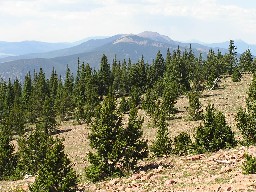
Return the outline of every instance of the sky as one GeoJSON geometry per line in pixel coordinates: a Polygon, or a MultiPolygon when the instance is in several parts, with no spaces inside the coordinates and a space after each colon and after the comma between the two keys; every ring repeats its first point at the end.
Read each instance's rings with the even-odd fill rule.
{"type": "Polygon", "coordinates": [[[172,40],[185,41],[197,40],[203,42],[210,43],[228,41],[231,39],[239,39],[248,43],[252,43],[256,44],[256,0],[0,0],[0,41],[15,41],[32,40],[52,42],[72,42],[93,36],[109,36],[117,34],[136,34],[145,31],[152,31],[169,36],[172,40]]]}

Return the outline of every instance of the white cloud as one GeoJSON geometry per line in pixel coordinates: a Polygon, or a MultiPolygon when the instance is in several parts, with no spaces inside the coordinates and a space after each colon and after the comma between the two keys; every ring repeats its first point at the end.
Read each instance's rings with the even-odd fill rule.
{"type": "Polygon", "coordinates": [[[102,35],[111,35],[119,33],[138,33],[144,30],[150,30],[157,31],[178,40],[197,39],[205,41],[221,41],[233,38],[243,39],[247,41],[254,41],[254,35],[256,31],[256,8],[252,6],[241,6],[245,2],[241,0],[232,1],[226,0],[221,1],[219,0],[174,0],[85,0],[10,0],[0,0],[0,40],[19,40],[32,39],[48,41],[73,41],[84,38],[87,36],[102,35]]]}

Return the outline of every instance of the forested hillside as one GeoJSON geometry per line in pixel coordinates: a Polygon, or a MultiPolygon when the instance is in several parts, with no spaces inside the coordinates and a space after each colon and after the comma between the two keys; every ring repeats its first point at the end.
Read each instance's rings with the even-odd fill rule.
{"type": "MultiPolygon", "coordinates": [[[[22,83],[18,80],[0,81],[0,180],[16,180],[28,175],[36,176],[35,182],[29,187],[31,191],[76,191],[79,183],[84,175],[88,182],[97,182],[113,177],[121,177],[129,175],[139,170],[138,163],[147,158],[152,157],[156,158],[182,156],[193,154],[203,154],[209,152],[214,152],[239,145],[252,145],[256,143],[255,128],[255,96],[256,82],[255,75],[250,86],[246,103],[246,110],[241,108],[236,114],[236,131],[229,124],[224,114],[216,109],[213,102],[203,108],[200,101],[203,91],[208,90],[222,89],[218,81],[226,77],[231,77],[233,82],[241,82],[242,75],[246,73],[254,74],[256,62],[248,49],[238,59],[234,42],[231,39],[227,54],[210,50],[207,55],[207,59],[203,59],[201,55],[197,56],[193,53],[192,48],[182,51],[178,48],[172,51],[167,50],[166,57],[159,51],[150,65],[142,56],[138,62],[134,63],[130,60],[117,60],[109,61],[107,56],[103,55],[101,59],[100,68],[96,70],[78,58],[77,63],[77,72],[75,77],[67,66],[65,77],[59,76],[53,67],[50,78],[46,77],[43,68],[38,72],[29,72],[22,83]],[[88,142],[91,149],[83,152],[86,159],[83,176],[77,174],[71,161],[64,151],[64,141],[58,137],[64,131],[59,129],[59,126],[72,121],[89,128],[88,142]],[[167,124],[178,118],[179,109],[176,104],[178,100],[184,97],[188,98],[187,119],[200,123],[193,134],[183,131],[172,137],[167,124]],[[151,119],[153,126],[157,128],[154,139],[149,141],[145,136],[143,126],[146,116],[151,119]]],[[[251,155],[245,155],[247,162],[243,167],[244,173],[255,173],[255,159],[251,155]]]]}

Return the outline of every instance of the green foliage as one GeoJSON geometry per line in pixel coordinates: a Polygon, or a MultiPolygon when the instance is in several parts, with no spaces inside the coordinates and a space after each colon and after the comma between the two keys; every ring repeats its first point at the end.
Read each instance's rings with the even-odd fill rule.
{"type": "Polygon", "coordinates": [[[241,80],[242,75],[237,67],[235,67],[232,75],[232,81],[235,82],[240,82],[241,80]]]}
{"type": "Polygon", "coordinates": [[[242,167],[244,175],[245,174],[255,174],[256,172],[256,157],[254,157],[251,155],[246,154],[244,155],[245,157],[245,162],[244,162],[242,167]]]}
{"type": "Polygon", "coordinates": [[[74,170],[73,169],[70,161],[67,156],[64,152],[64,146],[61,141],[62,140],[56,139],[55,139],[52,145],[51,144],[47,150],[43,164],[40,167],[35,181],[30,187],[30,191],[33,192],[39,192],[43,191],[48,192],[60,192],[58,191],[67,192],[75,192],[77,187],[77,177],[74,170]]]}
{"type": "Polygon", "coordinates": [[[138,112],[136,107],[135,104],[131,104],[131,109],[130,109],[128,125],[127,126],[124,130],[123,135],[123,139],[125,143],[125,147],[122,152],[122,158],[120,162],[123,172],[129,172],[129,171],[134,169],[137,164],[137,161],[147,157],[148,155],[148,148],[147,141],[143,140],[142,137],[143,136],[142,127],[143,119],[139,118],[137,114],[138,112]]]}
{"type": "Polygon", "coordinates": [[[155,156],[160,157],[165,155],[166,156],[171,154],[172,150],[172,145],[171,147],[172,142],[169,136],[168,127],[167,128],[166,118],[166,114],[165,114],[162,112],[161,112],[158,118],[159,118],[159,120],[156,124],[156,125],[158,128],[156,138],[151,147],[151,150],[155,156]]]}
{"type": "Polygon", "coordinates": [[[48,148],[52,145],[54,141],[53,140],[49,135],[44,132],[45,128],[43,127],[37,127],[35,131],[28,135],[24,135],[21,139],[18,140],[19,147],[18,156],[19,157],[17,175],[18,173],[21,177],[26,174],[30,174],[35,175],[39,169],[44,163],[44,162],[48,148]]]}
{"type": "Polygon", "coordinates": [[[129,102],[127,101],[126,100],[124,96],[122,96],[121,99],[119,107],[119,111],[122,113],[125,113],[129,111],[130,105],[129,107],[129,102]]]}
{"type": "Polygon", "coordinates": [[[9,131],[2,127],[0,127],[0,180],[5,180],[10,178],[14,173],[14,172],[16,165],[16,156],[12,153],[14,153],[14,147],[11,143],[11,136],[9,133],[9,131]]]}
{"type": "Polygon", "coordinates": [[[256,115],[254,111],[252,111],[248,113],[241,109],[240,109],[238,113],[237,114],[236,118],[237,122],[237,127],[241,133],[243,137],[244,143],[244,144],[248,145],[255,144],[256,142],[256,115]]]}
{"type": "Polygon", "coordinates": [[[203,126],[201,125],[197,128],[195,138],[195,143],[196,149],[199,153],[209,151],[213,152],[225,148],[233,147],[236,145],[236,141],[234,137],[234,134],[230,127],[227,124],[225,120],[225,116],[220,112],[216,111],[213,105],[208,105],[206,109],[206,113],[204,116],[204,124],[203,126]]]}
{"type": "Polygon", "coordinates": [[[169,81],[165,79],[164,83],[163,84],[162,102],[163,111],[164,110],[165,112],[169,117],[176,112],[176,110],[174,106],[178,97],[179,94],[178,89],[178,85],[176,81],[169,81]]]}
{"type": "Polygon", "coordinates": [[[118,175],[119,176],[123,174],[131,169],[133,169],[137,162],[139,160],[147,156],[147,146],[145,142],[139,138],[142,136],[141,126],[143,121],[137,119],[137,112],[135,112],[133,108],[131,109],[128,127],[124,128],[122,124],[122,118],[117,111],[114,97],[110,93],[104,100],[97,114],[97,116],[91,127],[91,132],[89,136],[90,141],[90,145],[95,151],[95,153],[90,152],[88,158],[91,165],[86,168],[86,176],[91,180],[95,182],[106,178],[106,177],[118,175]]]}
{"type": "Polygon", "coordinates": [[[248,98],[246,99],[247,109],[248,110],[243,110],[241,107],[239,110],[236,117],[237,125],[237,127],[241,133],[243,137],[243,140],[244,144],[248,145],[255,144],[256,142],[256,79],[254,74],[253,80],[249,88],[248,94],[248,98]]]}
{"type": "Polygon", "coordinates": [[[189,105],[188,110],[189,116],[191,120],[198,120],[202,119],[202,113],[201,104],[199,100],[199,92],[195,91],[192,91],[188,93],[189,105]]]}
{"type": "Polygon", "coordinates": [[[242,53],[239,59],[240,69],[241,67],[242,71],[247,72],[252,71],[250,72],[254,72],[255,68],[254,70],[253,63],[253,59],[250,49],[248,49],[243,53],[242,53]]]}
{"type": "Polygon", "coordinates": [[[192,152],[193,148],[193,144],[191,139],[189,135],[187,133],[183,132],[181,133],[177,136],[174,139],[174,146],[173,153],[177,154],[178,155],[187,155],[192,152]]]}

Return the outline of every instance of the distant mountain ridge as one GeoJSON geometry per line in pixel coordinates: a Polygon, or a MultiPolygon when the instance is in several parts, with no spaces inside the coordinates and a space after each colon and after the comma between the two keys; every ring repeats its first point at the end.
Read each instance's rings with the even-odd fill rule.
{"type": "MultiPolygon", "coordinates": [[[[90,39],[87,41],[77,45],[76,44],[72,46],[63,44],[57,45],[62,47],[62,48],[55,50],[50,50],[46,52],[33,53],[15,56],[0,58],[0,76],[4,79],[12,78],[11,79],[17,78],[22,79],[28,71],[38,71],[41,66],[44,70],[48,78],[54,66],[59,75],[65,76],[66,66],[68,65],[72,72],[76,73],[77,65],[77,60],[79,56],[81,62],[89,63],[93,68],[97,69],[100,64],[100,59],[104,53],[108,58],[110,64],[115,57],[120,61],[131,58],[132,62],[137,62],[143,55],[145,62],[151,63],[159,50],[165,57],[167,49],[169,48],[171,52],[179,46],[181,50],[189,49],[190,43],[184,43],[172,40],[170,37],[162,35],[156,32],[145,31],[136,35],[137,34],[120,34],[109,37],[98,39],[90,39]],[[71,46],[69,47],[63,47],[64,46],[71,46]]],[[[192,43],[192,49],[197,57],[201,52],[205,57],[210,48],[212,47],[196,43],[192,43]]],[[[212,48],[216,51],[220,49],[223,53],[227,52],[228,45],[225,50],[224,48],[212,48]]],[[[31,50],[34,52],[36,49],[31,50]]]]}

